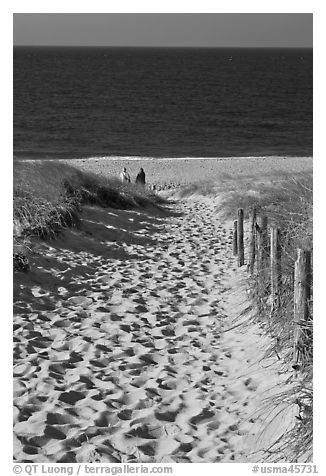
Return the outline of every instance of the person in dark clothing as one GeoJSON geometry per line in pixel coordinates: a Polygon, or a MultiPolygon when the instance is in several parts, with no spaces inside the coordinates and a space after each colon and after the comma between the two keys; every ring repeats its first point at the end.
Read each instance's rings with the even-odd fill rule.
{"type": "Polygon", "coordinates": [[[145,184],[145,173],[142,167],[136,177],[136,184],[138,184],[144,186],[145,184]]]}

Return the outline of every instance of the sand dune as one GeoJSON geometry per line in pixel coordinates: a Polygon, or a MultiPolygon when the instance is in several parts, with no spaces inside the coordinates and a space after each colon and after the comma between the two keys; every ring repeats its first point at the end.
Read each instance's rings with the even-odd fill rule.
{"type": "MultiPolygon", "coordinates": [[[[278,436],[276,431],[263,435],[266,417],[257,411],[267,394],[283,381],[276,361],[265,368],[260,361],[265,343],[261,330],[244,319],[241,325],[234,328],[243,309],[248,303],[243,281],[244,270],[238,270],[232,253],[231,225],[221,221],[215,210],[215,202],[197,198],[170,203],[168,213],[145,214],[139,211],[116,211],[89,207],[85,209],[80,230],[68,230],[59,240],[37,244],[31,273],[17,275],[15,283],[14,360],[14,408],[15,457],[17,461],[46,462],[234,462],[259,461],[261,448],[278,436]]],[[[291,423],[291,416],[288,409],[284,422],[291,423]]]]}

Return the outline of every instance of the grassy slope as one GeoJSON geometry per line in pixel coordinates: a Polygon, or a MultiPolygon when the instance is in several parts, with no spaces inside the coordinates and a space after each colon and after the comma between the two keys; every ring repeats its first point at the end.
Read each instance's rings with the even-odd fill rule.
{"type": "Polygon", "coordinates": [[[64,226],[71,226],[78,221],[78,214],[81,205],[85,203],[98,205],[104,207],[120,208],[124,209],[149,206],[160,202],[158,197],[143,190],[132,184],[124,185],[114,178],[105,178],[90,173],[86,173],[68,165],[51,162],[17,162],[14,166],[14,232],[16,236],[23,235],[37,235],[43,237],[54,234],[64,226]]]}
{"type": "Polygon", "coordinates": [[[14,201],[13,208],[14,230],[14,261],[15,269],[28,270],[28,263],[26,256],[28,251],[29,236],[36,236],[43,238],[54,237],[65,227],[72,227],[78,224],[82,204],[88,204],[121,209],[144,208],[156,206],[163,202],[159,197],[133,184],[124,185],[114,178],[100,176],[87,172],[83,172],[76,168],[65,164],[52,162],[14,162],[14,201]]]}

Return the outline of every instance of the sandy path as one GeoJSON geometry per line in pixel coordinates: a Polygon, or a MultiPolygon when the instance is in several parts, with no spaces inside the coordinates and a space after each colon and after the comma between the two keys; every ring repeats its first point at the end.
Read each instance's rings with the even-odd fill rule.
{"type": "Polygon", "coordinates": [[[257,419],[250,417],[257,385],[254,378],[248,378],[248,370],[254,359],[246,345],[246,337],[236,331],[223,334],[223,329],[229,326],[226,297],[230,291],[230,279],[236,271],[236,264],[232,255],[231,228],[219,221],[212,201],[185,200],[171,206],[177,214],[148,221],[138,212],[123,212],[126,219],[134,226],[132,235],[116,223],[123,245],[113,244],[108,224],[97,247],[83,244],[100,225],[100,217],[111,213],[111,224],[118,217],[114,212],[102,211],[91,210],[84,216],[84,230],[78,243],[65,248],[65,240],[42,245],[46,255],[48,273],[44,271],[44,262],[35,272],[32,283],[22,280],[16,290],[16,313],[14,330],[15,420],[15,457],[18,461],[59,462],[221,462],[246,461],[243,439],[248,437],[257,419]]]}

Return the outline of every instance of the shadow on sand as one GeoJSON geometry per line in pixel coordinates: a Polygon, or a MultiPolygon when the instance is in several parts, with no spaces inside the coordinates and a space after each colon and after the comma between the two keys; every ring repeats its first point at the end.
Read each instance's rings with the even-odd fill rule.
{"type": "Polygon", "coordinates": [[[139,253],[139,248],[156,247],[160,238],[160,231],[164,230],[166,220],[170,217],[179,215],[169,208],[152,207],[147,209],[121,210],[91,206],[84,206],[80,223],[77,228],[67,229],[55,239],[46,241],[34,240],[34,252],[30,259],[30,269],[28,273],[16,272],[14,278],[14,312],[25,312],[51,310],[55,309],[61,301],[73,296],[83,294],[87,291],[99,291],[98,283],[93,287],[92,280],[101,267],[106,272],[114,271],[114,260],[130,261],[146,259],[146,253],[139,253]],[[63,287],[66,291],[62,296],[63,287]]]}

